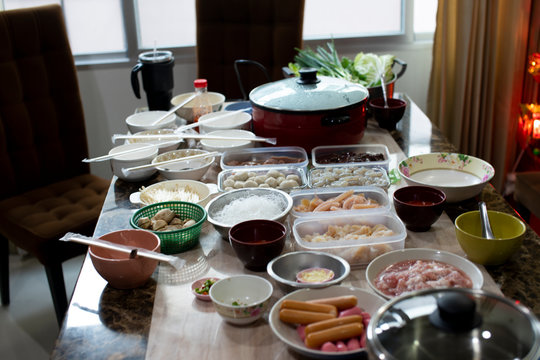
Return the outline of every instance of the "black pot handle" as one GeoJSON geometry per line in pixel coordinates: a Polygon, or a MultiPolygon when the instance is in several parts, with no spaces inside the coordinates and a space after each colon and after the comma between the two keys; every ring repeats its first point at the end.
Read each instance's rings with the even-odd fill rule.
{"type": "Polygon", "coordinates": [[[139,62],[132,68],[131,75],[131,83],[133,91],[136,97],[140,99],[141,98],[140,93],[140,88],[137,73],[141,70],[143,66],[143,62],[139,62]]]}
{"type": "Polygon", "coordinates": [[[400,78],[405,72],[407,67],[407,63],[404,61],[398,58],[395,58],[394,60],[394,64],[396,63],[400,65],[401,67],[401,68],[399,72],[396,77],[396,80],[400,78]]]}

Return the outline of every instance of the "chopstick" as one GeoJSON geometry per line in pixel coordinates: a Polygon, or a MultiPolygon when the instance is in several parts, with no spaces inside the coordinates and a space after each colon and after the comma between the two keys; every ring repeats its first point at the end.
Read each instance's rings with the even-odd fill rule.
{"type": "Polygon", "coordinates": [[[259,142],[266,142],[270,144],[275,145],[277,142],[276,138],[265,138],[256,136],[247,138],[248,137],[235,137],[217,136],[211,135],[191,134],[182,133],[178,134],[174,134],[152,135],[131,135],[117,134],[113,135],[112,140],[114,142],[119,139],[146,139],[150,140],[153,139],[158,140],[186,138],[189,139],[199,139],[222,140],[239,140],[259,142]]]}
{"type": "Polygon", "coordinates": [[[154,147],[157,145],[153,144],[144,144],[144,146],[127,150],[111,154],[101,156],[93,158],[88,159],[88,158],[83,159],[82,162],[88,163],[97,162],[108,160],[117,156],[121,156],[122,155],[140,151],[145,150],[146,150],[150,147],[154,147]]]}
{"type": "Polygon", "coordinates": [[[213,122],[213,121],[221,119],[241,113],[244,110],[236,110],[236,111],[225,114],[219,115],[205,120],[192,123],[193,124],[186,125],[179,127],[175,130],[175,133],[179,133],[186,130],[196,127],[197,127],[201,124],[205,124],[213,122]]]}
{"type": "Polygon", "coordinates": [[[158,124],[166,118],[185,105],[195,98],[197,95],[198,94],[193,94],[190,96],[185,100],[176,106],[171,109],[161,117],[159,118],[150,125],[153,126],[154,126],[158,124]]]}
{"type": "Polygon", "coordinates": [[[167,160],[165,161],[148,164],[133,167],[124,169],[122,170],[127,171],[133,171],[150,168],[159,167],[159,166],[178,162],[188,161],[193,159],[204,158],[219,155],[221,154],[218,152],[211,152],[209,153],[208,153],[193,155],[175,159],[167,160]]]}

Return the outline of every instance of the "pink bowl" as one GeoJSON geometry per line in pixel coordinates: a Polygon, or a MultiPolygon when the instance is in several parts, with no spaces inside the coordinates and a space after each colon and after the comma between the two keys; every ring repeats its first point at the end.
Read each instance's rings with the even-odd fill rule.
{"type": "MultiPolygon", "coordinates": [[[[129,258],[129,254],[117,251],[94,246],[89,246],[89,253],[93,264],[98,273],[108,282],[110,286],[120,289],[129,289],[138,287],[144,285],[153,273],[159,261],[138,256],[132,259],[129,258]]],[[[115,243],[160,252],[160,239],[156,234],[143,230],[127,229],[108,233],[100,237],[101,239],[115,243]]]]}

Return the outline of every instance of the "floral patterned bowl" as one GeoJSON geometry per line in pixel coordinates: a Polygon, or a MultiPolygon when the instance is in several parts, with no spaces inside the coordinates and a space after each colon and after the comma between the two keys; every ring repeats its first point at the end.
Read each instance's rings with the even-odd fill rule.
{"type": "Polygon", "coordinates": [[[257,321],[267,309],[273,290],[271,283],[267,280],[261,277],[252,275],[239,275],[223,279],[216,282],[210,289],[209,295],[218,314],[227,322],[238,325],[245,325],[257,321]]]}
{"type": "Polygon", "coordinates": [[[494,169],[492,165],[481,159],[469,155],[454,153],[430,153],[421,155],[412,156],[400,162],[398,166],[398,170],[401,175],[409,185],[431,186],[440,190],[446,194],[446,201],[453,203],[462,201],[473,197],[479,195],[486,183],[490,181],[494,175],[494,169]]]}

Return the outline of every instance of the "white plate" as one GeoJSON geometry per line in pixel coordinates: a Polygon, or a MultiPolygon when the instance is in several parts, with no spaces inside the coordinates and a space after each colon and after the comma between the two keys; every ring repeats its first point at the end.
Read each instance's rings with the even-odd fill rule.
{"type": "Polygon", "coordinates": [[[289,299],[305,301],[314,299],[350,295],[355,295],[358,300],[358,306],[373,316],[376,312],[385,302],[383,298],[366,290],[353,287],[339,286],[332,286],[327,288],[317,289],[302,289],[291,293],[283,297],[272,307],[269,317],[269,322],[272,330],[276,336],[294,350],[306,356],[321,359],[338,359],[344,357],[358,357],[367,355],[367,349],[362,349],[358,350],[332,353],[308,348],[300,338],[295,327],[289,324],[282,322],[279,318],[279,311],[283,300],[289,299]]]}
{"type": "MultiPolygon", "coordinates": [[[[159,182],[145,188],[139,192],[132,193],[129,198],[131,203],[136,204],[149,205],[153,203],[144,200],[144,196],[141,200],[141,196],[146,192],[156,189],[170,190],[189,185],[199,196],[198,204],[204,207],[209,200],[212,194],[217,193],[217,185],[204,183],[192,180],[168,180],[166,181],[159,182]]],[[[164,199],[160,201],[171,201],[175,199],[164,199]]]]}
{"type": "Polygon", "coordinates": [[[446,263],[454,266],[461,270],[471,278],[473,289],[480,289],[483,285],[483,276],[479,268],[474,264],[468,260],[462,257],[452,253],[444,251],[426,248],[412,248],[408,249],[396,250],[382,255],[373,260],[368,266],[366,270],[366,278],[371,288],[378,294],[388,299],[392,297],[381,292],[375,287],[374,280],[380,272],[389,266],[396,263],[407,260],[434,260],[446,263]]]}

